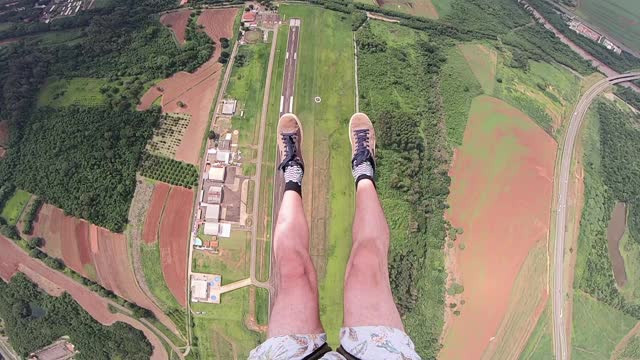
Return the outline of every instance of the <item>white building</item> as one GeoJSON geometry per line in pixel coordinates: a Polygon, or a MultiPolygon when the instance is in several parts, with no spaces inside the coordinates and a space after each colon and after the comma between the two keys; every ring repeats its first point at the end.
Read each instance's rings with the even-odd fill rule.
{"type": "Polygon", "coordinates": [[[205,220],[208,222],[218,222],[220,218],[220,205],[213,205],[209,204],[206,209],[205,214],[205,220]]]}
{"type": "Polygon", "coordinates": [[[206,222],[204,225],[204,234],[207,235],[214,236],[218,236],[220,229],[220,224],[216,222],[206,222]]]}
{"type": "Polygon", "coordinates": [[[213,181],[224,182],[225,177],[226,173],[226,169],[223,167],[211,167],[209,170],[208,178],[213,181]]]}

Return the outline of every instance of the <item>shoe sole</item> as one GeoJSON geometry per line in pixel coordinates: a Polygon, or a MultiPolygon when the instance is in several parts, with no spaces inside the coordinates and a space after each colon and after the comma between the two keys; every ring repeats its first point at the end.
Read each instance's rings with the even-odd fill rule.
{"type": "MultiPolygon", "coordinates": [[[[297,116],[295,114],[291,113],[285,113],[280,117],[279,122],[277,128],[278,126],[278,130],[280,126],[280,121],[283,117],[288,116],[292,116],[296,121],[300,130],[300,139],[299,143],[300,149],[300,157],[304,164],[304,160],[302,152],[302,148],[304,136],[303,133],[303,128],[301,122],[297,116]]],[[[278,155],[280,158],[280,153],[279,142],[278,145],[278,155]]],[[[278,132],[278,136],[280,134],[279,130],[278,132]]],[[[279,161],[281,160],[283,159],[279,159],[279,161]]]]}
{"type": "MultiPolygon", "coordinates": [[[[352,154],[355,146],[352,134],[352,133],[351,127],[353,119],[358,115],[362,115],[366,116],[369,121],[371,121],[369,117],[366,114],[359,112],[357,113],[356,113],[350,118],[348,132],[350,142],[352,150],[352,154]]],[[[374,153],[372,154],[374,159],[375,159],[375,143],[374,141],[373,148],[374,153]]],[[[375,128],[374,131],[375,133],[375,128]]]]}

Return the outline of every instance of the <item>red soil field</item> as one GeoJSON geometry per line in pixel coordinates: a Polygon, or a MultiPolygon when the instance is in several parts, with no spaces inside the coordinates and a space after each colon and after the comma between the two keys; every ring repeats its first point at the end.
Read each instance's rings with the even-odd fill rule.
{"type": "Polygon", "coordinates": [[[50,292],[57,292],[56,288],[62,288],[67,292],[95,319],[103,325],[111,325],[118,321],[126,323],[143,332],[153,347],[153,353],[151,359],[157,360],[168,359],[168,355],[159,338],[150,330],[137,320],[121,314],[112,314],[108,308],[109,301],[90,291],[80,284],[60,273],[51,269],[39,261],[29,256],[10,240],[0,236],[0,257],[0,276],[3,280],[8,282],[13,275],[19,270],[25,273],[31,280],[50,292]]]}
{"type": "Polygon", "coordinates": [[[104,228],[98,227],[78,218],[64,215],[62,210],[46,203],[38,215],[37,220],[34,224],[34,236],[39,236],[45,239],[44,251],[52,256],[61,258],[68,267],[128,300],[152,311],[159,320],[170,329],[177,333],[176,327],[170,320],[142,291],[136,282],[129,256],[127,240],[123,234],[113,233],[104,228]],[[92,247],[90,237],[95,243],[92,247]]]}
{"type": "Polygon", "coordinates": [[[64,215],[62,210],[49,204],[44,204],[41,209],[34,224],[34,236],[38,236],[45,239],[44,251],[50,255],[56,257],[63,259],[66,265],[82,275],[95,281],[98,281],[93,266],[89,238],[89,232],[90,224],[84,220],[64,215]]]}
{"type": "Polygon", "coordinates": [[[194,191],[180,187],[172,187],[166,202],[164,214],[161,221],[160,230],[159,243],[163,274],[168,287],[177,300],[182,306],[186,306],[186,283],[187,253],[191,220],[192,204],[194,196],[194,191]]]}
{"type": "Polygon", "coordinates": [[[159,182],[154,187],[150,204],[145,221],[142,237],[146,244],[153,244],[157,239],[157,234],[160,220],[166,199],[170,189],[170,185],[159,182]]]}
{"type": "Polygon", "coordinates": [[[495,98],[481,96],[473,100],[469,122],[465,131],[463,145],[456,150],[455,161],[450,171],[452,179],[449,201],[450,209],[447,216],[453,226],[464,230],[463,234],[458,235],[456,242],[465,244],[465,250],[457,252],[458,275],[456,281],[464,286],[462,297],[467,303],[461,307],[461,315],[452,319],[444,339],[444,346],[438,359],[479,359],[496,333],[507,311],[511,291],[517,275],[530,250],[539,242],[548,240],[553,187],[554,165],[557,147],[556,142],[522,112],[495,98]]]}
{"type": "Polygon", "coordinates": [[[194,164],[198,164],[200,148],[207,125],[211,106],[215,96],[219,81],[222,75],[222,65],[217,60],[222,50],[218,39],[222,37],[231,38],[233,34],[233,25],[238,9],[205,9],[198,19],[198,24],[204,25],[206,33],[216,42],[216,48],[210,60],[204,64],[192,74],[185,72],[179,72],[153,86],[142,96],[138,110],[147,110],[158,97],[162,96],[162,112],[183,113],[191,115],[191,119],[181,142],[176,151],[175,159],[194,164]],[[185,104],[184,108],[177,105],[179,101],[185,104]]]}
{"type": "Polygon", "coordinates": [[[180,44],[184,44],[186,40],[185,39],[186,28],[191,12],[190,10],[184,10],[182,11],[173,12],[165,14],[160,17],[160,22],[164,25],[170,28],[174,33],[180,44]]]}

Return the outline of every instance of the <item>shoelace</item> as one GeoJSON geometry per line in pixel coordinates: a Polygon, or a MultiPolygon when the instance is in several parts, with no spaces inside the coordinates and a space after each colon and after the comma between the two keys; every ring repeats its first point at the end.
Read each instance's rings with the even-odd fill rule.
{"type": "Polygon", "coordinates": [[[292,165],[289,163],[293,163],[299,165],[299,163],[296,158],[297,154],[297,149],[295,145],[295,137],[294,139],[295,134],[291,133],[283,133],[281,137],[286,146],[285,151],[285,157],[280,165],[280,169],[284,169],[288,165],[292,165]]]}
{"type": "Polygon", "coordinates": [[[357,166],[369,160],[371,156],[368,146],[369,140],[369,129],[359,129],[354,131],[356,138],[356,153],[353,160],[353,166],[357,166]]]}

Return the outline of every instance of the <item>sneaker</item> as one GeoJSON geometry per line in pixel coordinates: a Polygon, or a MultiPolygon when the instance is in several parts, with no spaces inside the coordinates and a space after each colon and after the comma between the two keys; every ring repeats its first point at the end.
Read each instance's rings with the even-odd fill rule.
{"type": "Polygon", "coordinates": [[[278,138],[277,140],[279,153],[281,161],[279,165],[280,170],[285,171],[288,166],[297,166],[304,170],[304,163],[302,157],[302,142],[303,136],[301,123],[295,114],[286,113],[279,119],[277,133],[278,131],[278,138]]]}
{"type": "MultiPolygon", "coordinates": [[[[376,139],[373,124],[366,114],[362,113],[356,113],[351,117],[349,125],[349,134],[352,150],[352,170],[354,170],[364,163],[368,162],[373,171],[375,168],[375,147],[376,139]]],[[[367,175],[373,178],[373,173],[367,175]]],[[[357,177],[354,172],[354,177],[357,177]]]]}

